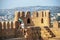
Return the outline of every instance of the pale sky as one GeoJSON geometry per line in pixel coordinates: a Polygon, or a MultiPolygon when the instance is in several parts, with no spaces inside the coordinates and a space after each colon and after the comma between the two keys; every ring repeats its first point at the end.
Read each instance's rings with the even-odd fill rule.
{"type": "Polygon", "coordinates": [[[18,7],[22,7],[35,6],[60,6],[60,0],[0,0],[0,9],[9,9],[18,7]]]}

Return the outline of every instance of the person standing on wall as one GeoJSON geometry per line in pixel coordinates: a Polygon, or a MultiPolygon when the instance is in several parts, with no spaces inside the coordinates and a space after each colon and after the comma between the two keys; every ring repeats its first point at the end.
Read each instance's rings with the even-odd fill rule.
{"type": "Polygon", "coordinates": [[[19,21],[19,26],[20,24],[19,28],[20,30],[20,26],[23,32],[23,36],[24,34],[24,23],[22,19],[20,17],[18,21],[19,21]]]}
{"type": "Polygon", "coordinates": [[[18,18],[20,19],[18,20],[20,25],[22,29],[24,28],[24,24],[22,19],[18,18]]]}

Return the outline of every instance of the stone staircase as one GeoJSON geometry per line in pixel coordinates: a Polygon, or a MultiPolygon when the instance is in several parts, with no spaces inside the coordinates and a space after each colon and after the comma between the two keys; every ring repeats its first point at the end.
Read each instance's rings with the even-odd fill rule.
{"type": "Polygon", "coordinates": [[[50,37],[55,37],[54,33],[48,28],[50,27],[44,27],[47,32],[52,36],[50,37]]]}
{"type": "Polygon", "coordinates": [[[55,37],[54,33],[47,27],[43,27],[45,28],[41,28],[41,36],[44,38],[48,38],[55,37]]]}
{"type": "Polygon", "coordinates": [[[51,28],[52,31],[56,36],[57,37],[59,38],[60,36],[60,30],[55,28],[51,28]]]}
{"type": "Polygon", "coordinates": [[[41,28],[41,36],[44,38],[52,37],[51,36],[49,33],[50,32],[48,32],[43,28],[41,28]]]}

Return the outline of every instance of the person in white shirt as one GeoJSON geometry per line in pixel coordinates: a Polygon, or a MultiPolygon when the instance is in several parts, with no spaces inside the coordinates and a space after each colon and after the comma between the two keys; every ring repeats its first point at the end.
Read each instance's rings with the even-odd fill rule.
{"type": "Polygon", "coordinates": [[[24,23],[22,21],[21,26],[24,30],[24,23]]]}

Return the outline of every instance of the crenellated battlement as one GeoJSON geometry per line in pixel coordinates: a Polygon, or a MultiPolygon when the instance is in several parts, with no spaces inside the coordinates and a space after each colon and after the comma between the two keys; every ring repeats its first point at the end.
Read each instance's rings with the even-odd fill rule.
{"type": "Polygon", "coordinates": [[[19,22],[17,21],[12,21],[14,22],[10,21],[3,21],[1,22],[0,23],[0,37],[4,37],[9,38],[10,37],[14,37],[16,34],[17,27],[19,27],[19,22]]]}
{"type": "Polygon", "coordinates": [[[32,14],[33,18],[40,17],[49,17],[50,15],[50,11],[48,10],[42,10],[40,11],[34,11],[31,13],[30,11],[25,11],[27,12],[21,11],[16,11],[15,14],[15,18],[16,20],[14,21],[18,20],[19,17],[29,17],[29,15],[32,19],[31,14],[32,14]]]}
{"type": "Polygon", "coordinates": [[[15,29],[18,24],[19,26],[19,23],[17,24],[18,21],[12,21],[14,22],[10,21],[4,21],[0,22],[0,24],[3,30],[6,29],[12,29],[10,28],[15,29]]]}
{"type": "Polygon", "coordinates": [[[48,10],[42,10],[41,11],[37,11],[29,12],[31,11],[22,12],[24,11],[15,12],[15,16],[14,21],[18,21],[19,18],[21,18],[27,27],[28,25],[31,26],[50,26],[50,11],[48,10]],[[31,16],[31,14],[32,14],[32,15],[31,16]],[[46,21],[47,21],[47,22],[46,23],[46,21]],[[29,22],[31,23],[28,23],[29,22]],[[38,24],[37,25],[37,23],[38,23],[38,24]]]}

